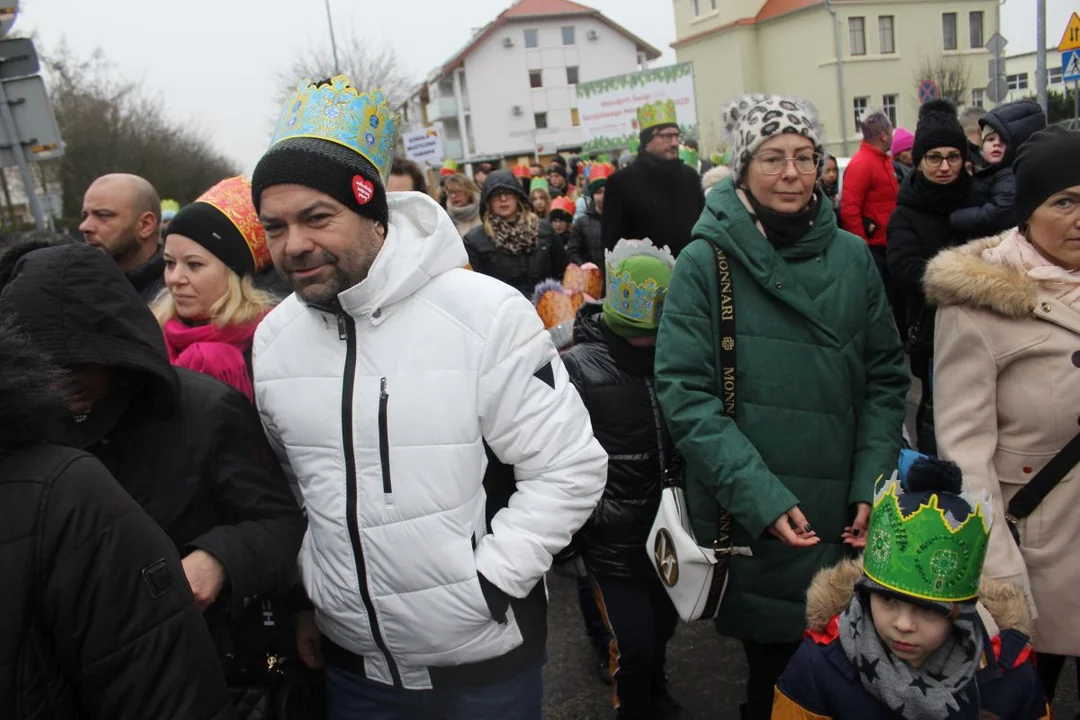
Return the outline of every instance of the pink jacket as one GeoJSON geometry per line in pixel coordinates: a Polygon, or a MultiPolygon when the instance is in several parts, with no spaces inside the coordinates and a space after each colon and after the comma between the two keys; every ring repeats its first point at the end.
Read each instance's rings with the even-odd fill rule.
{"type": "Polygon", "coordinates": [[[244,393],[254,403],[251,375],[246,355],[251,350],[253,339],[259,320],[248,323],[219,327],[209,324],[190,326],[176,318],[165,323],[163,331],[170,362],[175,366],[187,368],[208,375],[228,384],[244,393]]]}

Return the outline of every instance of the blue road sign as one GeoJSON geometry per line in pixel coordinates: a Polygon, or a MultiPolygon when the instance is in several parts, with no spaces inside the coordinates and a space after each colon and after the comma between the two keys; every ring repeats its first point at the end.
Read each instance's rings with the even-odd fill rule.
{"type": "Polygon", "coordinates": [[[1073,49],[1061,52],[1063,81],[1067,82],[1076,81],[1080,81],[1080,50],[1073,49]]]}

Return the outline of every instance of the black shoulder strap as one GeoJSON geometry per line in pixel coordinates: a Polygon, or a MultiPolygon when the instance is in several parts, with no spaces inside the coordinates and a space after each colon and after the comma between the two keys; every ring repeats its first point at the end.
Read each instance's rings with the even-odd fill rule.
{"type": "Polygon", "coordinates": [[[736,410],[736,334],[732,271],[725,253],[722,249],[716,247],[715,252],[717,264],[719,332],[720,336],[720,351],[718,360],[720,392],[725,415],[734,418],[736,410]]]}
{"type": "Polygon", "coordinates": [[[1030,515],[1067,474],[1072,471],[1080,460],[1080,434],[1078,434],[1034,476],[1031,480],[1014,495],[1008,505],[1006,515],[1014,521],[1022,519],[1030,515]]]}

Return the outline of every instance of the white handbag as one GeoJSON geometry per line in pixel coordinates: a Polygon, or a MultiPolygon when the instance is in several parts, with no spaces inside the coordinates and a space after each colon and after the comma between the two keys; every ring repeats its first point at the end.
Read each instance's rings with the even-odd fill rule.
{"type": "Polygon", "coordinates": [[[716,617],[728,585],[728,563],[732,555],[752,555],[750,547],[733,547],[730,542],[730,515],[725,512],[721,513],[718,537],[712,548],[701,547],[694,537],[685,496],[678,470],[670,471],[662,492],[660,506],[647,540],[647,548],[657,573],[680,617],[687,622],[716,617]]]}
{"type": "MultiPolygon", "coordinates": [[[[665,470],[665,477],[660,506],[648,538],[646,549],[662,583],[681,618],[686,622],[716,617],[727,589],[730,558],[734,555],[752,556],[750,547],[735,547],[732,542],[732,516],[726,509],[720,508],[717,523],[717,536],[710,547],[703,547],[697,542],[692,529],[684,490],[685,462],[678,453],[665,470]]],[[[733,380],[718,383],[718,397],[723,399],[724,414],[734,419],[735,414],[736,342],[733,288],[731,268],[724,252],[716,247],[720,348],[717,359],[718,377],[733,380]]]]}

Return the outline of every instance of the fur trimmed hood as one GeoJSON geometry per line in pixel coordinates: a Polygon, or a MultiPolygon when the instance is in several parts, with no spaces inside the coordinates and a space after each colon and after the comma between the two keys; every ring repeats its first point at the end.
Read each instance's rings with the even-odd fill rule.
{"type": "MultiPolygon", "coordinates": [[[[820,570],[814,578],[807,593],[806,616],[809,630],[817,632],[824,631],[833,617],[844,610],[854,595],[856,583],[863,573],[862,560],[845,560],[834,566],[820,570]]],[[[978,610],[988,633],[992,637],[1007,629],[1015,629],[1030,637],[1033,631],[1033,621],[1028,603],[1021,588],[1005,582],[984,578],[981,583],[978,610]]]]}
{"type": "Polygon", "coordinates": [[[986,262],[982,257],[983,251],[997,246],[1012,233],[1018,233],[1019,229],[1013,228],[1000,235],[971,242],[960,247],[943,251],[931,260],[927,266],[923,282],[927,301],[938,306],[966,306],[986,310],[1005,317],[1016,319],[1030,316],[1037,304],[1038,288],[1035,282],[1011,268],[986,262]]]}

